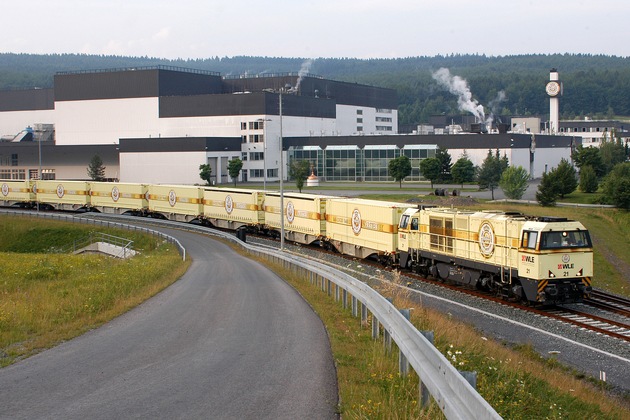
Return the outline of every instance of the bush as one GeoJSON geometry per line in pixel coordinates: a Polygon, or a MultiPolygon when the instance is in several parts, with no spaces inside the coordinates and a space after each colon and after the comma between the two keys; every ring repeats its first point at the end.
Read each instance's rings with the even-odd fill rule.
{"type": "Polygon", "coordinates": [[[626,210],[630,209],[630,162],[617,164],[603,182],[603,187],[604,197],[606,201],[611,203],[620,208],[626,209],[626,210]]]}
{"type": "Polygon", "coordinates": [[[553,171],[549,173],[544,173],[541,182],[538,187],[538,191],[536,194],[536,198],[540,205],[545,206],[555,206],[557,199],[560,195],[559,191],[560,189],[557,176],[556,177],[553,171]]]}
{"type": "Polygon", "coordinates": [[[511,166],[504,171],[500,178],[499,185],[506,196],[511,199],[519,199],[522,197],[528,186],[529,174],[522,166],[515,167],[511,166]]]}

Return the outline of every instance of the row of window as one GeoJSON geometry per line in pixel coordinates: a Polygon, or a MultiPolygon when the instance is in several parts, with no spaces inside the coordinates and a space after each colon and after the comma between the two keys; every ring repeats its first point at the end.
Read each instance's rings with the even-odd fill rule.
{"type": "MultiPolygon", "coordinates": [[[[0,169],[0,179],[22,180],[26,180],[26,169],[0,169]]],[[[52,180],[56,179],[56,174],[54,169],[42,169],[42,180],[52,180]]],[[[28,169],[28,180],[35,180],[39,179],[39,169],[28,169]]]]}
{"type": "Polygon", "coordinates": [[[419,168],[421,159],[435,156],[435,149],[410,149],[406,150],[394,149],[346,149],[308,150],[291,148],[289,152],[289,162],[296,160],[306,160],[312,163],[315,169],[315,173],[327,181],[360,181],[389,182],[393,180],[389,175],[388,163],[402,154],[411,159],[412,171],[410,176],[405,179],[409,181],[418,181],[422,179],[419,168]]]}
{"type": "Polygon", "coordinates": [[[0,155],[0,166],[19,166],[18,158],[18,154],[12,154],[9,156],[0,155]]]}
{"type": "Polygon", "coordinates": [[[241,135],[241,142],[242,144],[247,143],[260,143],[264,142],[264,136],[261,134],[250,134],[249,136],[247,135],[241,135]]]}
{"type": "MultiPolygon", "coordinates": [[[[249,178],[263,178],[264,170],[262,169],[250,169],[249,172],[249,178]]],[[[267,169],[267,178],[278,178],[278,170],[277,168],[275,169],[267,169]]]]}
{"type": "Polygon", "coordinates": [[[264,129],[264,120],[259,121],[241,122],[240,127],[241,125],[241,130],[247,130],[249,127],[249,130],[260,130],[264,129]]]}
{"type": "Polygon", "coordinates": [[[559,132],[608,132],[608,127],[580,127],[582,128],[576,127],[561,127],[559,132]]]}

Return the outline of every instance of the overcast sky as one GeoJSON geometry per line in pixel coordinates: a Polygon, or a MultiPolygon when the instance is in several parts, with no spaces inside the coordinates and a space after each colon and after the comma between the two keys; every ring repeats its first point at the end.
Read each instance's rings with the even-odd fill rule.
{"type": "Polygon", "coordinates": [[[324,57],[388,58],[458,53],[476,53],[497,56],[538,53],[582,53],[630,56],[630,1],[624,0],[275,0],[0,0],[0,52],[25,53],[77,53],[188,59],[245,55],[254,56],[319,58],[324,57]]]}

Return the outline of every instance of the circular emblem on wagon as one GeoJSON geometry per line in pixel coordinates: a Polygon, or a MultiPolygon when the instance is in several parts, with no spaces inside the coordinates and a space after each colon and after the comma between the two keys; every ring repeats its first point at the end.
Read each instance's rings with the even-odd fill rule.
{"type": "Polygon", "coordinates": [[[564,254],[563,253],[562,258],[563,263],[568,263],[570,260],[570,255],[568,254],[564,254]]]}
{"type": "Polygon", "coordinates": [[[295,216],[295,209],[294,205],[290,200],[287,204],[286,213],[288,222],[291,223],[293,223],[295,216]]]}
{"type": "Polygon", "coordinates": [[[228,214],[231,214],[234,208],[234,205],[232,197],[229,195],[227,195],[225,201],[225,209],[228,214]]]}
{"type": "Polygon", "coordinates": [[[59,184],[56,189],[56,193],[59,198],[62,198],[64,196],[65,192],[64,188],[62,184],[59,184]]]}
{"type": "Polygon", "coordinates": [[[33,184],[32,188],[32,192],[33,194],[37,194],[37,184],[35,184],[37,183],[33,184]]]}
{"type": "Polygon", "coordinates": [[[352,229],[355,235],[357,235],[360,233],[362,225],[361,216],[361,215],[358,209],[355,209],[352,214],[351,223],[352,229]]]}
{"type": "Polygon", "coordinates": [[[9,188],[8,184],[4,183],[3,182],[1,189],[3,195],[6,196],[9,194],[9,188]]]}
{"type": "Polygon", "coordinates": [[[487,258],[491,257],[493,254],[495,246],[495,235],[492,226],[489,222],[483,222],[479,230],[479,247],[482,255],[487,258]]]}
{"type": "Polygon", "coordinates": [[[118,201],[120,197],[120,193],[118,188],[115,185],[112,189],[111,196],[113,201],[116,202],[118,201]]]}
{"type": "Polygon", "coordinates": [[[174,207],[177,201],[177,199],[176,194],[174,190],[170,190],[168,196],[168,200],[171,207],[174,207]]]}

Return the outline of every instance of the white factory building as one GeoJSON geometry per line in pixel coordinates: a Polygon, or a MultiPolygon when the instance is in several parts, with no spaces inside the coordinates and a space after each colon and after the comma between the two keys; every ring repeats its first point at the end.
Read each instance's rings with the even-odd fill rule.
{"type": "Polygon", "coordinates": [[[409,181],[421,180],[417,167],[420,159],[433,156],[438,145],[448,148],[454,163],[464,151],[479,166],[490,149],[506,154],[512,164],[524,166],[534,178],[556,166],[562,158],[570,159],[571,152],[581,141],[580,137],[568,135],[537,135],[516,133],[440,135],[398,134],[397,96],[394,90],[325,79],[311,75],[286,74],[229,78],[213,72],[160,66],[154,67],[59,73],[54,76],[54,88],[0,91],[0,179],[36,179],[41,169],[43,179],[87,179],[87,165],[96,153],[103,159],[107,178],[128,182],[183,184],[201,183],[198,165],[210,163],[214,184],[232,183],[227,171],[228,161],[238,157],[244,163],[238,182],[276,182],[282,173],[287,180],[287,163],[294,159],[308,159],[322,181],[391,181],[387,173],[388,160],[404,154],[411,158],[414,170],[409,181]]]}

